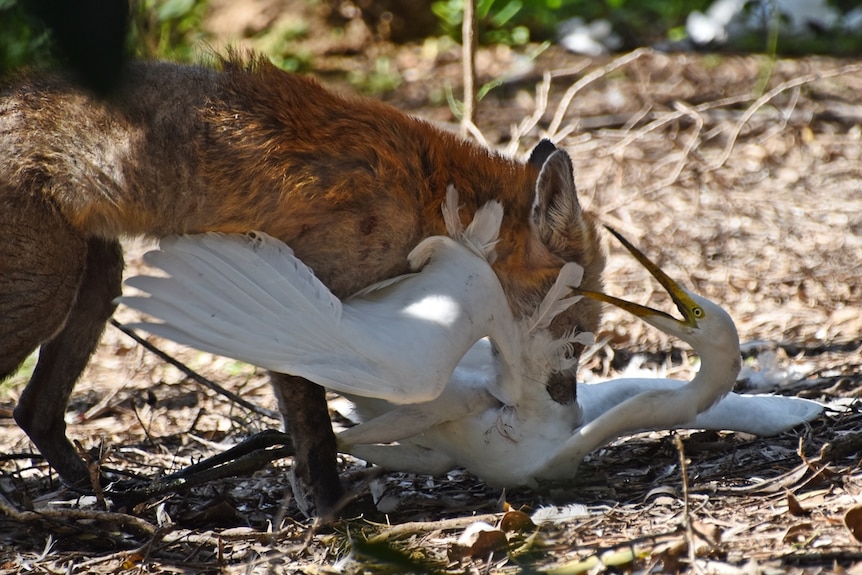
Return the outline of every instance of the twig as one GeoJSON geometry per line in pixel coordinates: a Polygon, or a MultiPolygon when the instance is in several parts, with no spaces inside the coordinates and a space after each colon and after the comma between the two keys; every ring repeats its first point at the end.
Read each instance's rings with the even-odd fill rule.
{"type": "Polygon", "coordinates": [[[511,130],[512,132],[510,141],[505,151],[507,155],[514,156],[518,150],[521,138],[533,128],[541,119],[547,109],[548,100],[552,76],[550,71],[545,71],[541,82],[536,86],[535,95],[535,107],[533,113],[529,116],[521,120],[519,124],[512,126],[511,130]]]}
{"type": "Polygon", "coordinates": [[[461,121],[461,129],[463,137],[474,131],[470,130],[471,125],[474,129],[473,121],[475,106],[475,84],[476,80],[475,61],[476,40],[475,35],[476,29],[475,0],[464,0],[463,5],[462,42],[463,87],[463,109],[461,121]]]}
{"type": "MultiPolygon", "coordinates": [[[[641,139],[647,134],[658,128],[682,117],[693,113],[699,115],[724,107],[745,102],[751,100],[746,94],[728,97],[691,107],[686,106],[680,109],[679,102],[675,102],[676,111],[664,113],[656,113],[657,117],[649,123],[634,133],[630,134],[614,145],[601,155],[614,155],[635,141],[641,139]]],[[[634,117],[641,117],[644,111],[639,111],[634,117]]],[[[627,125],[632,123],[628,121],[627,125]]]]}
{"type": "Polygon", "coordinates": [[[440,530],[441,531],[457,529],[462,529],[476,522],[484,521],[489,523],[497,521],[501,514],[486,514],[477,516],[459,517],[435,521],[423,522],[409,522],[392,526],[380,533],[367,539],[368,543],[373,543],[385,541],[390,539],[412,534],[419,532],[424,532],[440,530]]]}
{"type": "Polygon", "coordinates": [[[73,522],[109,522],[123,526],[138,533],[150,536],[156,534],[156,526],[138,517],[122,513],[103,511],[75,509],[44,509],[37,511],[19,511],[4,497],[0,494],[0,512],[14,520],[23,523],[33,523],[62,520],[73,522]]]}
{"type": "Polygon", "coordinates": [[[652,53],[652,50],[647,48],[639,48],[639,49],[618,58],[606,65],[591,72],[583,77],[566,91],[547,130],[548,137],[552,139],[557,139],[557,133],[567,113],[573,99],[580,91],[595,81],[618,69],[635,61],[645,55],[652,53]]]}
{"type": "Polygon", "coordinates": [[[676,111],[656,120],[650,123],[647,127],[635,134],[626,138],[611,149],[611,154],[615,150],[619,149],[641,137],[647,132],[655,129],[660,126],[684,116],[689,116],[695,121],[695,126],[673,170],[668,176],[648,187],[602,208],[603,213],[611,212],[639,197],[646,197],[677,182],[691,154],[700,138],[704,126],[704,122],[700,112],[701,106],[694,108],[689,107],[678,101],[674,103],[676,111]]]}
{"type": "Polygon", "coordinates": [[[181,362],[172,357],[138,335],[132,330],[112,318],[109,323],[130,337],[143,347],[164,361],[182,371],[186,376],[243,407],[258,414],[281,421],[281,414],[277,412],[258,406],[248,401],[199,374],[181,362]]]}
{"type": "Polygon", "coordinates": [[[679,177],[691,153],[699,139],[704,123],[701,115],[681,102],[678,101],[673,104],[679,111],[693,119],[695,123],[695,127],[691,136],[686,144],[680,159],[671,175],[662,182],[659,183],[656,190],[673,184],[679,177]]]}
{"type": "Polygon", "coordinates": [[[479,143],[487,148],[490,148],[490,146],[479,128],[471,121],[462,121],[462,128],[464,129],[478,141],[479,143]]]}
{"type": "Polygon", "coordinates": [[[687,544],[689,561],[692,569],[700,574],[701,570],[697,563],[696,552],[696,540],[692,523],[687,472],[687,466],[682,439],[678,434],[674,434],[674,439],[679,455],[684,507],[684,525],[687,544]]]}
{"type": "Polygon", "coordinates": [[[722,167],[729,158],[741,131],[745,125],[757,111],[771,100],[783,92],[812,82],[856,72],[862,71],[862,64],[853,64],[829,71],[809,74],[783,82],[759,98],[747,109],[733,129],[726,145],[723,153],[713,165],[706,168],[707,172],[716,170],[722,167]]]}

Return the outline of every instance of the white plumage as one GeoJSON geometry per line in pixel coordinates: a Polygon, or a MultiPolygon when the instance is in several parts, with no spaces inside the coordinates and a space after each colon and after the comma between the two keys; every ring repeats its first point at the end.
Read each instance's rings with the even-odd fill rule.
{"type": "MultiPolygon", "coordinates": [[[[341,303],[283,243],[257,231],[246,236],[210,234],[162,239],[161,250],[147,253],[144,261],[167,272],[170,278],[134,277],[125,283],[148,293],[150,297],[123,297],[118,300],[162,321],[133,326],[199,349],[245,361],[271,370],[301,376],[341,393],[402,403],[424,402],[439,396],[461,358],[479,338],[487,336],[494,342],[504,367],[520,358],[520,342],[506,298],[498,280],[485,259],[492,252],[503,214],[501,205],[494,201],[481,208],[459,242],[441,235],[425,239],[407,256],[412,270],[423,270],[376,284],[341,303]]],[[[515,401],[518,388],[509,377],[491,391],[502,400],[515,401]]]]}
{"type": "Polygon", "coordinates": [[[734,324],[720,307],[680,288],[624,240],[625,244],[671,293],[686,318],[683,322],[659,312],[600,294],[580,292],[628,309],[654,325],[687,341],[701,354],[702,370],[692,382],[656,379],[623,379],[577,387],[577,402],[559,404],[546,391],[548,373],[571,367],[570,345],[589,342],[591,334],[571,334],[555,340],[547,329],[554,317],[581,299],[571,291],[581,281],[581,268],[568,263],[533,316],[515,320],[490,264],[503,210],[496,202],[482,207],[466,230],[457,215],[457,195],[451,189],[443,210],[451,238],[435,237],[424,240],[409,256],[414,273],[377,284],[340,303],[281,242],[259,233],[244,236],[204,235],[164,239],[160,251],[148,253],[145,261],[168,272],[170,278],[136,277],[126,283],[149,293],[150,297],[120,297],[120,301],[162,321],[133,325],[176,341],[278,371],[300,375],[347,396],[354,403],[360,424],[339,434],[341,449],[389,469],[436,474],[460,465],[494,486],[534,485],[539,480],[572,477],[584,454],[621,435],[641,430],[680,427],[725,429],[772,435],[817,416],[820,405],[796,398],[739,396],[729,392],[739,368],[739,346],[734,324]]]}
{"type": "Polygon", "coordinates": [[[701,368],[693,380],[623,378],[595,384],[577,384],[577,404],[562,405],[552,400],[545,390],[543,376],[558,368],[559,356],[543,352],[555,343],[546,330],[531,331],[529,321],[520,324],[524,357],[521,362],[523,388],[520,401],[508,406],[479,391],[483,377],[490,380],[494,374],[480,372],[495,362],[489,346],[477,343],[459,367],[468,368],[463,374],[456,371],[445,392],[433,403],[409,406],[388,406],[356,399],[357,415],[363,423],[340,434],[345,449],[367,460],[392,469],[436,474],[461,465],[488,483],[500,486],[536,485],[539,481],[572,478],[584,456],[615,438],[641,431],[681,428],[741,431],[761,435],[774,435],[817,417],[823,409],[819,403],[803,399],[774,396],[743,396],[730,392],[740,368],[739,338],[731,317],[719,306],[677,285],[622,237],[617,236],[668,291],[685,318],[681,321],[659,311],[601,294],[573,289],[578,293],[623,307],[656,327],[689,343],[701,355],[701,368]],[[410,428],[399,427],[399,421],[421,422],[410,428]],[[410,432],[396,437],[395,428],[410,432]],[[437,423],[420,434],[421,427],[437,423]],[[379,445],[397,440],[399,444],[379,445]]]}

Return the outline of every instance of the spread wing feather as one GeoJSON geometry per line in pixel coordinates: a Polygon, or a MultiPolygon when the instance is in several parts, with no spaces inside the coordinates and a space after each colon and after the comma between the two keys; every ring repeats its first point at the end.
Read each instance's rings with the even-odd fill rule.
{"type": "Polygon", "coordinates": [[[250,237],[207,234],[202,236],[170,238],[162,243],[162,251],[148,253],[147,262],[170,274],[169,278],[139,277],[127,279],[127,284],[150,293],[151,297],[121,297],[118,301],[150,315],[164,323],[142,322],[133,326],[193,347],[248,362],[268,369],[302,376],[340,392],[389,397],[398,383],[381,380],[373,366],[366,365],[351,350],[350,342],[340,337],[341,303],[289,249],[277,249],[285,245],[260,233],[250,237]]]}
{"type": "MultiPolygon", "coordinates": [[[[361,321],[346,313],[341,303],[283,243],[263,234],[256,233],[245,236],[210,234],[169,238],[162,242],[162,251],[149,253],[146,261],[170,274],[168,278],[132,278],[126,283],[148,293],[150,297],[124,297],[118,301],[147,313],[161,323],[140,323],[135,326],[193,347],[240,360],[274,371],[301,376],[340,393],[404,403],[427,400],[439,394],[450,374],[438,373],[437,360],[450,339],[447,331],[434,328],[424,334],[432,350],[427,354],[406,358],[396,353],[395,361],[384,360],[388,352],[374,353],[376,347],[367,343],[378,337],[379,325],[366,318],[361,321]],[[436,344],[433,337],[447,339],[436,344]]],[[[370,287],[385,295],[384,286],[398,288],[398,283],[413,275],[370,287]]]]}

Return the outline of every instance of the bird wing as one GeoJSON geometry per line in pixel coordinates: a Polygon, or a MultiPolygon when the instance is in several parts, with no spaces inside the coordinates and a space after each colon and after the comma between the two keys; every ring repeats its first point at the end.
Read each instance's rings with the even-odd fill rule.
{"type": "Polygon", "coordinates": [[[359,424],[339,434],[339,441],[345,445],[356,445],[393,442],[403,440],[426,432],[434,426],[463,418],[484,410],[497,402],[486,389],[497,379],[499,372],[492,345],[487,338],[482,338],[467,352],[453,372],[448,384],[437,398],[426,402],[396,406],[386,402],[359,397],[349,397],[363,421],[359,424]]]}
{"type": "Polygon", "coordinates": [[[698,415],[694,421],[678,427],[683,428],[738,431],[763,436],[770,436],[778,434],[815,419],[823,412],[824,406],[814,401],[801,398],[769,395],[749,395],[730,393],[712,407],[698,415]]]}
{"type": "Polygon", "coordinates": [[[359,458],[385,469],[411,473],[433,475],[440,475],[454,468],[457,464],[453,459],[443,452],[411,443],[382,445],[378,444],[366,444],[349,446],[349,453],[359,458]]]}
{"type": "MultiPolygon", "coordinates": [[[[146,261],[170,274],[168,278],[132,278],[126,283],[151,294],[148,298],[126,297],[119,300],[156,318],[161,323],[140,323],[133,326],[202,350],[241,360],[274,371],[301,376],[342,394],[387,400],[397,404],[431,401],[442,392],[459,360],[482,334],[473,336],[477,326],[467,325],[477,288],[467,280],[477,275],[494,282],[498,281],[485,260],[472,255],[466,247],[442,236],[423,240],[425,261],[439,261],[421,273],[387,281],[344,306],[284,244],[264,234],[255,233],[244,236],[211,234],[170,238],[162,242],[162,250],[148,254],[146,261]]],[[[504,295],[494,299],[484,295],[483,305],[507,306],[504,295]]]]}
{"type": "Polygon", "coordinates": [[[342,393],[388,398],[392,388],[400,383],[389,380],[377,365],[368,363],[355,350],[350,339],[341,333],[342,304],[282,242],[260,233],[245,236],[213,234],[173,237],[162,241],[160,251],[151,252],[145,257],[148,263],[167,272],[169,278],[132,277],[125,283],[149,293],[150,297],[120,297],[118,301],[154,317],[162,323],[142,322],[130,326],[209,352],[230,357],[275,371],[301,376],[342,393]]]}

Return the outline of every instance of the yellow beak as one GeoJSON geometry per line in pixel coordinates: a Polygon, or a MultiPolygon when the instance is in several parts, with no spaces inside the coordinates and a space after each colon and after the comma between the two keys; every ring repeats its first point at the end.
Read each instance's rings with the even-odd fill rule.
{"type": "Polygon", "coordinates": [[[579,294],[614,305],[646,320],[657,316],[672,320],[677,323],[689,327],[697,327],[697,319],[703,316],[703,310],[690,296],[684,288],[668,276],[664,272],[618,232],[609,226],[605,226],[650,273],[666,290],[683,316],[684,320],[677,319],[664,312],[645,306],[620,299],[606,294],[573,288],[573,293],[579,294]]]}

